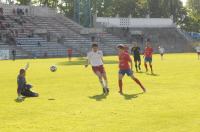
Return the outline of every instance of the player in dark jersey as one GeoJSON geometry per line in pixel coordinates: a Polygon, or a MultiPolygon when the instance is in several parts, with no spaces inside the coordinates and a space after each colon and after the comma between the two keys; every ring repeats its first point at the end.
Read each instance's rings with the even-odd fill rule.
{"type": "Polygon", "coordinates": [[[19,74],[17,78],[17,82],[18,86],[17,91],[18,96],[17,101],[23,101],[24,97],[38,97],[39,95],[40,94],[31,91],[32,85],[28,84],[27,84],[25,76],[26,74],[26,72],[29,67],[29,62],[24,69],[20,69],[20,70],[19,74]]]}
{"type": "Polygon", "coordinates": [[[141,66],[140,68],[141,64],[141,60],[140,53],[141,49],[140,48],[137,44],[138,43],[134,43],[134,47],[132,47],[131,52],[132,56],[133,54],[135,65],[136,70],[138,73],[138,68],[140,72],[141,68],[141,66]]]}

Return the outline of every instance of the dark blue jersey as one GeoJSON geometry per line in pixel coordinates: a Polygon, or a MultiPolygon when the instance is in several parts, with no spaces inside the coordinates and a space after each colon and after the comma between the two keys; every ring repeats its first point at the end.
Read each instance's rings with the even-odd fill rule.
{"type": "Polygon", "coordinates": [[[140,55],[140,49],[141,51],[140,47],[133,47],[131,50],[131,54],[135,57],[139,57],[140,55]]]}
{"type": "Polygon", "coordinates": [[[22,90],[26,88],[26,81],[25,77],[18,75],[17,79],[18,89],[17,91],[19,95],[20,93],[21,95],[22,90]]]}

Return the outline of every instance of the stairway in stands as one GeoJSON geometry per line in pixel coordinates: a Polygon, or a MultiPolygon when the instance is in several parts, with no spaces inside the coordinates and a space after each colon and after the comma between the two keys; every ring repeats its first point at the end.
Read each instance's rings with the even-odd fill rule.
{"type": "MultiPolygon", "coordinates": [[[[126,41],[119,38],[120,37],[114,36],[114,35],[107,32],[99,32],[101,33],[96,33],[96,35],[97,41],[100,47],[103,51],[105,55],[116,55],[116,46],[119,44],[124,44],[128,43],[126,41]]],[[[74,32],[79,33],[85,28],[80,25],[76,23],[68,18],[58,14],[55,18],[56,20],[57,21],[61,23],[65,26],[69,28],[74,31],[74,32]]],[[[87,50],[88,48],[88,41],[87,44],[83,45],[82,46],[82,47],[86,47],[87,50]]],[[[88,38],[90,38],[89,35],[88,38]]]]}
{"type": "MultiPolygon", "coordinates": [[[[36,57],[62,57],[66,56],[66,54],[67,48],[71,48],[75,51],[73,52],[74,56],[86,55],[86,53],[90,50],[91,44],[91,36],[89,35],[81,35],[80,31],[84,29],[85,28],[67,18],[59,14],[58,14],[53,17],[30,16],[23,16],[23,20],[26,22],[21,25],[14,20],[18,17],[13,15],[5,16],[6,18],[7,23],[9,23],[13,26],[8,30],[18,31],[18,35],[15,40],[16,40],[16,49],[20,51],[19,53],[23,52],[22,55],[26,54],[26,57],[31,57],[29,56],[36,57]],[[45,30],[52,35],[55,39],[49,41],[48,42],[46,38],[42,37],[41,38],[39,34],[35,34],[32,36],[30,36],[31,32],[38,29],[42,29],[45,30]],[[56,41],[60,38],[62,38],[63,42],[60,42],[56,41]],[[38,42],[39,42],[41,46],[38,46],[38,42]]],[[[100,38],[99,44],[104,53],[108,55],[112,54],[116,54],[116,52],[115,48],[117,44],[126,43],[117,37],[105,32],[102,32],[103,36],[99,36],[98,41],[100,38]]],[[[98,34],[95,35],[98,36],[98,34]]]]}

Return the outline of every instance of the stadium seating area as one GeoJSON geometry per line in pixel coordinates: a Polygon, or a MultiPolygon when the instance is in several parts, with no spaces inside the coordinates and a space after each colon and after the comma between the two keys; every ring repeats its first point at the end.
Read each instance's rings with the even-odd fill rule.
{"type": "MultiPolygon", "coordinates": [[[[67,48],[73,48],[73,55],[76,56],[85,55],[90,48],[92,41],[91,36],[95,37],[94,41],[98,41],[99,45],[106,55],[111,55],[116,54],[116,45],[123,43],[130,43],[130,39],[126,36],[122,36],[122,28],[117,28],[113,31],[109,27],[101,32],[89,34],[80,34],[85,29],[83,27],[64,16],[60,14],[56,14],[44,16],[38,15],[31,15],[28,11],[21,14],[17,13],[12,13],[8,11],[12,9],[10,6],[9,8],[4,10],[9,13],[4,14],[2,13],[0,19],[0,28],[1,32],[0,36],[4,39],[0,39],[4,44],[4,49],[9,49],[16,48],[17,52],[18,58],[37,57],[62,57],[66,56],[67,48]]],[[[154,43],[154,48],[157,48],[159,45],[164,46],[167,52],[186,52],[191,51],[191,47],[188,44],[188,40],[180,31],[175,28],[168,28],[148,28],[130,29],[133,30],[138,30],[142,32],[146,36],[144,39],[148,38],[150,36],[154,43]]],[[[139,43],[144,49],[144,41],[143,43],[139,43]]],[[[24,8],[25,12],[26,10],[25,6],[24,8]]]]}

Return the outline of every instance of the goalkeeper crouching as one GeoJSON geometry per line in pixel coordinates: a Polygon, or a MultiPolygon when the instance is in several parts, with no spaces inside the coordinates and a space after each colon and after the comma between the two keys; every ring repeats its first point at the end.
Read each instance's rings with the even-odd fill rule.
{"type": "Polygon", "coordinates": [[[27,84],[25,76],[26,76],[26,72],[29,67],[29,65],[28,63],[24,69],[20,69],[19,76],[18,74],[17,81],[18,86],[17,91],[18,96],[17,100],[19,101],[23,100],[24,97],[38,97],[39,95],[40,94],[31,91],[32,85],[28,84],[27,84]]]}

